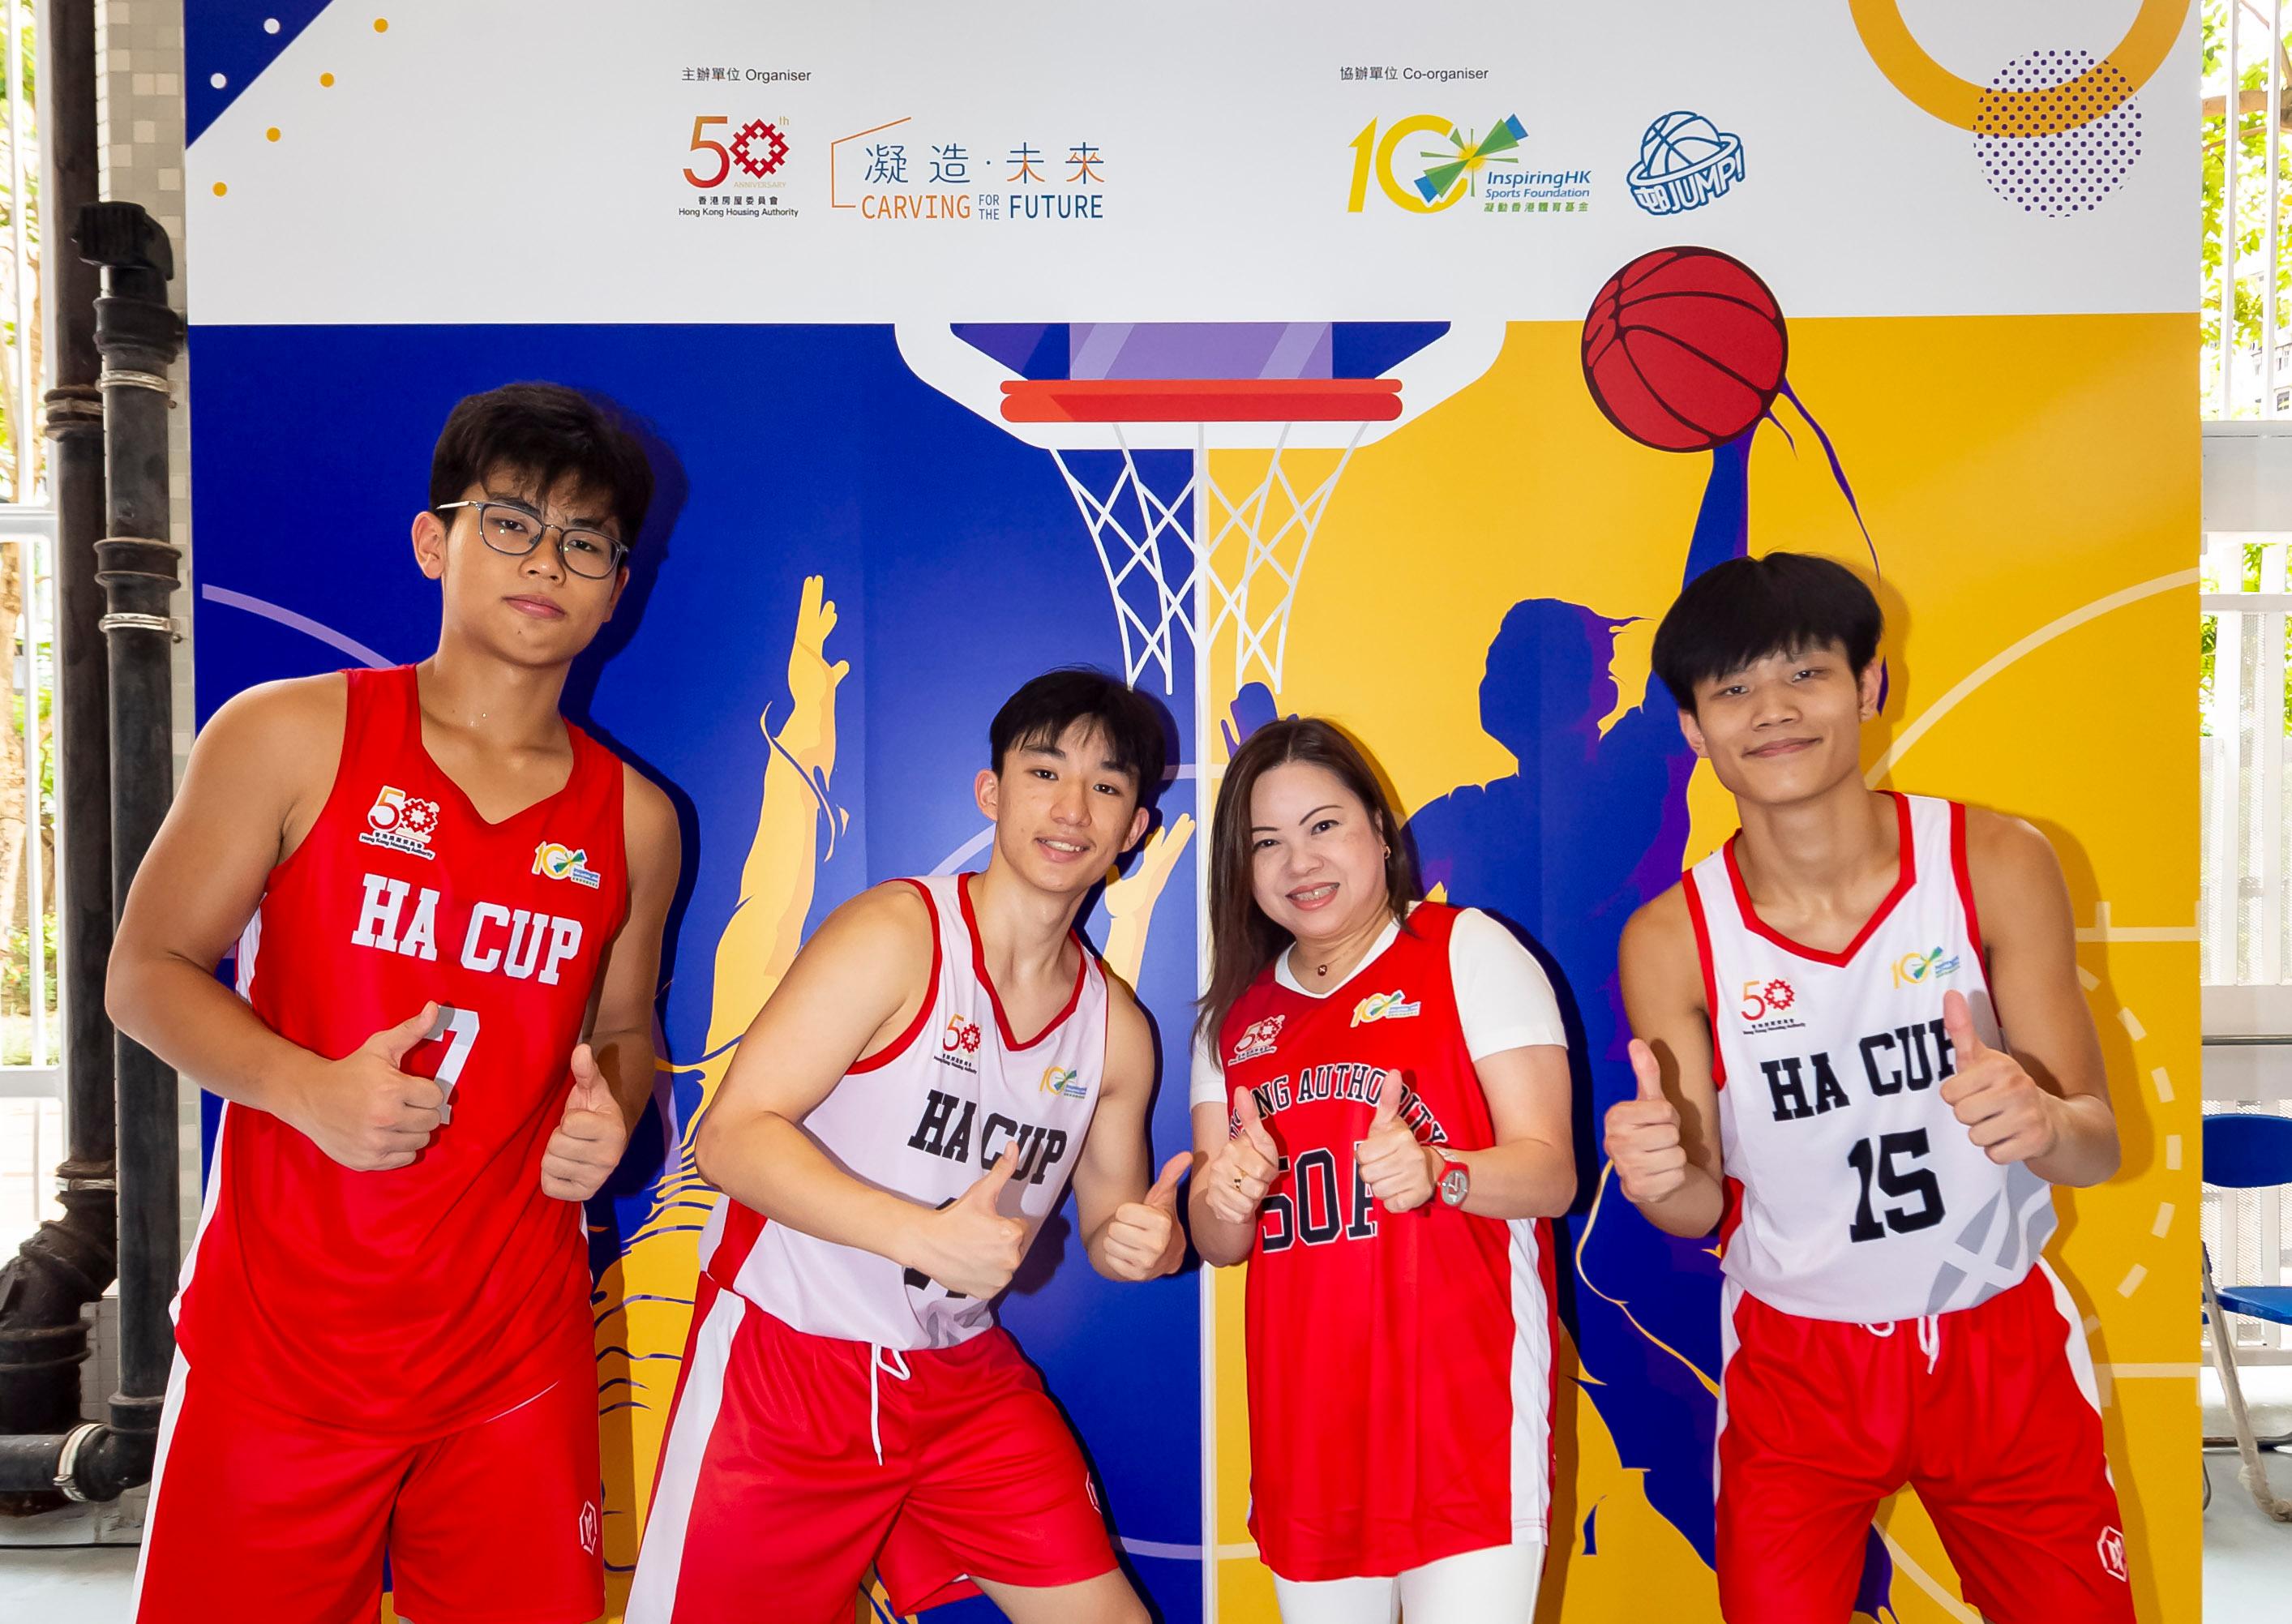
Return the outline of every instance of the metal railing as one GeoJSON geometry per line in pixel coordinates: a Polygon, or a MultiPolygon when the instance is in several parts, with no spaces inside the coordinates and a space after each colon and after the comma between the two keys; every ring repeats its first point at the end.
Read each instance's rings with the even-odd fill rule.
{"type": "Polygon", "coordinates": [[[2288,293],[2283,199],[2286,178],[2284,134],[2292,101],[2292,53],[2287,53],[2285,0],[2205,0],[2200,9],[2203,53],[2204,346],[2199,366],[2204,411],[2217,417],[2272,417],[2292,414],[2292,343],[2288,343],[2283,318],[2288,293]]]}

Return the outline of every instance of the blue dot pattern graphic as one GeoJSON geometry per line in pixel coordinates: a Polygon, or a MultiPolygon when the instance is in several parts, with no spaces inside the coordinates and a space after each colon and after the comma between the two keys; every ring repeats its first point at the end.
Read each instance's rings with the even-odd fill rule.
{"type": "Polygon", "coordinates": [[[2126,181],[2140,154],[2142,116],[2131,84],[2116,67],[2081,50],[2035,51],[2013,61],[1993,78],[1978,108],[1974,149],[1989,185],[2003,199],[2029,214],[2059,218],[2091,212],[2126,181]],[[2016,92],[2035,99],[2035,110],[2007,99],[2016,92]],[[2042,133],[2046,126],[2064,123],[2070,126],[2042,133]]]}

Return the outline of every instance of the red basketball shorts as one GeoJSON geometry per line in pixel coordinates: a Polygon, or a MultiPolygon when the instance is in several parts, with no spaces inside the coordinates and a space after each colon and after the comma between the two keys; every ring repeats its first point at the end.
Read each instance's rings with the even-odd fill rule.
{"type": "Polygon", "coordinates": [[[600,1467],[593,1371],[574,1364],[547,1390],[490,1419],[428,1441],[365,1434],[277,1411],[189,1367],[179,1353],[166,1395],[137,1587],[136,1618],[157,1624],[226,1614],[275,1624],[336,1624],[378,1616],[387,1553],[397,1614],[408,1624],[587,1624],[605,1607],[600,1551],[600,1467]]]}
{"type": "Polygon", "coordinates": [[[1718,1457],[1717,1564],[1722,1612],[1730,1624],[1845,1624],[1855,1599],[1868,1531],[1881,1501],[1905,1485],[1915,1486],[1958,1571],[1965,1601],[1995,1624],[2133,1624],[2126,1550],[2083,1329],[2065,1289],[2042,1263],[2017,1285],[1968,1310],[1874,1326],[1791,1316],[1729,1286],[1718,1457]]]}
{"type": "Polygon", "coordinates": [[[899,1351],[803,1333],[704,1279],[626,1612],[627,1624],[743,1624],[768,1614],[778,1624],[848,1624],[872,1560],[897,1610],[906,1614],[975,1593],[973,1576],[1022,1588],[1077,1584],[1117,1567],[1088,1471],[1069,1426],[1006,1332],[994,1329],[951,1349],[899,1351]]]}

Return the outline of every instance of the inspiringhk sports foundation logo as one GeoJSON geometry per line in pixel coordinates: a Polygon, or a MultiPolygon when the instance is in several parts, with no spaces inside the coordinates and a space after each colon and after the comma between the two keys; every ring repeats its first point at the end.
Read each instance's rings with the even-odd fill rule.
{"type": "Polygon", "coordinates": [[[1387,993],[1372,993],[1360,1001],[1353,1010],[1351,1022],[1352,1027],[1382,1020],[1395,1020],[1416,1016],[1420,1013],[1421,1002],[1405,1002],[1405,993],[1399,990],[1387,993]]]}
{"type": "Polygon", "coordinates": [[[1912,952],[1902,957],[1893,967],[1893,986],[1898,990],[1939,981],[1954,974],[1960,967],[1961,958],[1956,956],[1944,959],[1942,949],[1938,947],[1925,952],[1912,952]]]}
{"type": "Polygon", "coordinates": [[[1087,1098],[1088,1086],[1080,1081],[1077,1070],[1054,1064],[1045,1069],[1039,1085],[1039,1091],[1077,1100],[1087,1098]]]}
{"type": "Polygon", "coordinates": [[[586,867],[585,848],[573,849],[555,842],[545,842],[536,847],[532,873],[553,880],[566,880],[591,889],[598,889],[601,884],[601,875],[586,867]]]}

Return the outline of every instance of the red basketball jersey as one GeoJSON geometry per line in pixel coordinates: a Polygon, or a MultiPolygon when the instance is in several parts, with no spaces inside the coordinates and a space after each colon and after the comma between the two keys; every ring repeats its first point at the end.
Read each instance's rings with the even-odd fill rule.
{"type": "Polygon", "coordinates": [[[1473,1216],[1439,1202],[1399,1216],[1384,1212],[1357,1179],[1353,1143],[1368,1130],[1386,1071],[1406,1084],[1400,1111],[1422,1142],[1474,1151],[1494,1143],[1491,1119],[1459,1019],[1449,956],[1456,909],[1424,902],[1411,913],[1408,928],[1327,998],[1285,987],[1270,967],[1225,1016],[1218,1039],[1230,1103],[1247,1087],[1282,1156],[1282,1169],[1268,1192],[1249,1264],[1246,1297],[1254,1537],[1272,1571],[1295,1581],[1393,1574],[1443,1557],[1545,1534],[1550,1485],[1552,1254],[1545,1224],[1473,1216]]]}
{"type": "Polygon", "coordinates": [[[440,1036],[409,1051],[402,1068],[448,1084],[450,1118],[411,1166],[381,1173],[348,1170],[272,1114],[226,1105],[199,1228],[176,1301],[179,1338],[191,1365],[272,1405],[368,1432],[441,1433],[488,1418],[546,1386],[569,1347],[589,1346],[588,1278],[580,1208],[541,1193],[538,1165],[570,1091],[569,1053],[579,1039],[601,951],[626,913],[621,762],[569,723],[574,767],[563,789],[502,822],[488,824],[424,749],[414,670],[350,671],[343,747],[329,797],[304,841],[273,872],[238,949],[238,986],[266,1025],[325,1057],[342,1057],[432,1000],[446,1007],[440,1036]]]}

